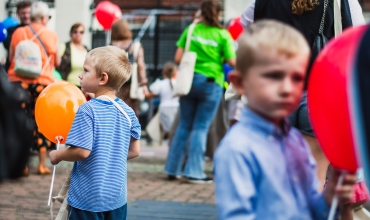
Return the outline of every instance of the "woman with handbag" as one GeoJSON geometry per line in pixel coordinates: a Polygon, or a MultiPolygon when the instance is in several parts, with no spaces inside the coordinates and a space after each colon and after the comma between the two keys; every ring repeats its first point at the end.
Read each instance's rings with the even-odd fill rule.
{"type": "MultiPolygon", "coordinates": [[[[132,90],[141,88],[147,84],[148,80],[146,74],[146,70],[144,58],[144,51],[142,47],[139,42],[134,42],[132,38],[132,33],[126,20],[121,19],[112,24],[111,31],[111,45],[118,47],[121,49],[125,50],[128,54],[131,64],[136,64],[137,68],[135,71],[132,71],[132,75],[130,79],[120,88],[116,95],[121,99],[135,111],[136,115],[140,114],[139,113],[138,103],[137,102],[140,98],[133,96],[132,90]]],[[[144,91],[142,90],[142,99],[145,98],[144,91]]]]}
{"type": "Polygon", "coordinates": [[[73,24],[70,30],[70,34],[71,40],[67,42],[60,45],[59,51],[61,55],[61,63],[56,69],[61,73],[62,79],[67,81],[79,87],[80,87],[80,80],[78,76],[83,70],[83,66],[86,55],[88,51],[87,46],[83,45],[82,41],[84,33],[84,27],[82,23],[73,24]]]}
{"type": "MultiPolygon", "coordinates": [[[[14,33],[12,37],[9,53],[9,58],[12,62],[8,71],[8,78],[10,82],[12,82],[16,89],[26,90],[29,95],[29,99],[22,103],[22,107],[30,117],[34,117],[34,112],[36,100],[43,89],[50,84],[54,82],[54,77],[52,71],[54,67],[59,65],[60,61],[57,48],[58,40],[56,33],[46,28],[46,25],[50,18],[48,5],[43,2],[34,2],[31,7],[31,23],[30,25],[18,28],[14,33]],[[36,49],[40,51],[39,55],[41,60],[40,71],[35,73],[24,71],[20,71],[20,69],[27,70],[29,63],[24,63],[18,58],[21,56],[27,56],[27,53],[36,51],[32,49],[27,50],[27,45],[22,47],[26,50],[26,53],[19,53],[21,46],[26,44],[29,46],[36,45],[36,49]]],[[[37,171],[39,175],[50,174],[50,171],[46,165],[47,150],[56,146],[41,134],[37,128],[33,130],[34,143],[30,143],[30,147],[39,151],[39,163],[37,171]]],[[[28,170],[26,167],[25,171],[25,175],[28,175],[28,170]]]]}
{"type": "Polygon", "coordinates": [[[201,5],[201,18],[198,23],[190,25],[182,34],[177,43],[177,49],[175,57],[175,62],[181,64],[176,86],[185,82],[180,80],[182,72],[182,64],[188,62],[186,52],[196,53],[195,66],[193,72],[194,73],[190,91],[185,95],[180,98],[180,122],[173,139],[170,148],[164,171],[168,175],[169,181],[183,175],[189,183],[209,183],[214,181],[203,172],[204,161],[204,155],[206,147],[207,132],[220,103],[223,92],[224,75],[222,65],[224,61],[228,62],[230,66],[235,66],[235,51],[233,41],[229,33],[223,28],[218,19],[221,8],[218,2],[213,0],[206,0],[201,5]],[[181,172],[182,168],[186,151],[188,156],[183,174],[181,172]],[[188,151],[185,149],[189,146],[188,151]]]}

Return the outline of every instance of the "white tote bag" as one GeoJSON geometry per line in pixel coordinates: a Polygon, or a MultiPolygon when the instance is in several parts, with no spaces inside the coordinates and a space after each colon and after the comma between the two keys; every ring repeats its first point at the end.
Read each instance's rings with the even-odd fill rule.
{"type": "Polygon", "coordinates": [[[188,94],[191,88],[194,74],[194,70],[196,61],[197,54],[194,52],[190,52],[189,50],[191,42],[191,38],[194,28],[196,24],[191,24],[188,31],[186,43],[185,48],[179,67],[179,73],[176,80],[177,82],[174,88],[173,96],[175,97],[179,96],[183,96],[188,94]]]}
{"type": "Polygon", "coordinates": [[[137,59],[139,51],[141,44],[138,42],[134,42],[133,49],[133,54],[134,60],[131,66],[132,67],[131,74],[130,96],[131,99],[136,99],[141,101],[145,99],[144,88],[140,86],[139,85],[138,68],[137,59]]]}

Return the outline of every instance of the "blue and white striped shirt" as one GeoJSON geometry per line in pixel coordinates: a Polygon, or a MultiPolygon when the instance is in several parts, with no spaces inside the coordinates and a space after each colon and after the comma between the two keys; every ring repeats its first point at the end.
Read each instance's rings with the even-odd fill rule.
{"type": "Polygon", "coordinates": [[[126,118],[111,102],[98,99],[92,99],[88,102],[81,105],[76,114],[73,124],[66,141],[67,145],[83,148],[91,151],[89,157],[83,160],[74,162],[71,177],[71,181],[68,196],[68,203],[73,207],[83,210],[94,212],[101,212],[113,210],[121,207],[127,203],[127,159],[130,142],[131,137],[135,139],[140,139],[141,131],[141,127],[137,118],[133,110],[125,103],[116,97],[116,101],[121,106],[128,115],[131,120],[132,125],[131,129],[129,122],[126,118]]]}

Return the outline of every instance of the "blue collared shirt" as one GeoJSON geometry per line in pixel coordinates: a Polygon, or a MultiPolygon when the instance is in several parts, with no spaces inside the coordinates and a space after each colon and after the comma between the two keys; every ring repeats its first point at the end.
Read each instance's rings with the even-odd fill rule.
{"type": "Polygon", "coordinates": [[[237,219],[246,220],[250,219],[279,220],[327,219],[329,208],[321,194],[317,190],[316,165],[309,148],[299,131],[286,125],[284,130],[280,129],[245,107],[242,113],[240,121],[232,127],[222,141],[216,152],[214,161],[216,189],[216,200],[219,219],[237,219]]]}

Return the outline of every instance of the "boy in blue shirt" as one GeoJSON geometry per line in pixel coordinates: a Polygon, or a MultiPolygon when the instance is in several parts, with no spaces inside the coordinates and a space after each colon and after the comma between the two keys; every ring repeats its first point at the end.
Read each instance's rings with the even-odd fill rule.
{"type": "Polygon", "coordinates": [[[70,187],[68,195],[68,202],[70,206],[69,219],[74,220],[97,219],[122,220],[126,219],[127,211],[127,160],[138,156],[140,151],[140,143],[141,127],[133,110],[125,103],[115,96],[116,91],[129,79],[131,66],[125,52],[116,47],[108,46],[94,49],[87,54],[84,64],[84,71],[79,75],[82,92],[95,94],[95,98],[81,105],[76,114],[73,124],[65,143],[71,147],[50,152],[50,162],[55,165],[63,160],[68,161],[75,161],[72,169],[70,187]]]}
{"type": "Polygon", "coordinates": [[[351,198],[356,180],[355,174],[345,174],[343,185],[336,187],[338,172],[333,175],[322,194],[317,193],[315,163],[308,146],[300,133],[286,123],[287,116],[292,113],[299,103],[303,89],[305,76],[310,54],[310,50],[304,38],[299,32],[288,26],[278,22],[265,20],[257,22],[248,27],[245,32],[239,39],[236,70],[230,74],[229,78],[238,94],[247,96],[248,103],[244,108],[239,122],[233,126],[224,138],[216,152],[214,162],[215,169],[216,199],[219,218],[223,220],[228,219],[257,219],[270,220],[327,219],[330,206],[334,195],[338,194],[339,204],[343,204],[351,198]]]}

